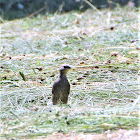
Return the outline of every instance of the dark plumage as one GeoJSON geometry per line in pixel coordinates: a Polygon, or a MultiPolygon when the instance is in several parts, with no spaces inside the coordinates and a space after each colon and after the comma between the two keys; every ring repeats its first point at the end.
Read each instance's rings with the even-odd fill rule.
{"type": "Polygon", "coordinates": [[[68,96],[70,92],[70,86],[69,81],[68,81],[66,76],[67,72],[71,69],[71,66],[67,64],[62,64],[64,65],[61,65],[59,72],[60,72],[59,77],[54,83],[52,89],[52,97],[53,95],[52,99],[53,105],[55,105],[59,103],[67,104],[68,98],[68,96]]]}

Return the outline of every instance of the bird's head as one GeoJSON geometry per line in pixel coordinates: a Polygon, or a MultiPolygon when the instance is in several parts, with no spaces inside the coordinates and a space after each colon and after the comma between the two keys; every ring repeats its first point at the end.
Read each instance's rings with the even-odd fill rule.
{"type": "Polygon", "coordinates": [[[64,64],[60,66],[60,73],[62,74],[66,74],[71,68],[72,70],[72,66],[71,66],[67,64],[64,64]]]}

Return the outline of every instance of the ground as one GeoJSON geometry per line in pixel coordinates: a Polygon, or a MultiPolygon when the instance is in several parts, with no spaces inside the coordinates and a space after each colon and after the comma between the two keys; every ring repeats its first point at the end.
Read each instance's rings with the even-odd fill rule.
{"type": "Polygon", "coordinates": [[[1,118],[1,138],[6,139],[38,139],[49,138],[59,136],[69,136],[73,138],[84,137],[96,137],[94,136],[109,137],[111,135],[115,140],[115,135],[125,137],[136,138],[138,135],[139,109],[138,105],[139,99],[139,65],[139,50],[138,27],[138,8],[127,6],[122,8],[117,6],[115,9],[106,9],[98,11],[91,9],[82,13],[72,12],[60,15],[56,13],[52,15],[48,14],[44,16],[40,16],[10,21],[4,21],[0,25],[1,33],[0,66],[1,118]],[[58,76],[58,69],[62,63],[67,63],[76,67],[68,73],[68,78],[71,84],[71,92],[69,97],[69,101],[67,105],[52,105],[51,95],[52,83],[58,76]]]}

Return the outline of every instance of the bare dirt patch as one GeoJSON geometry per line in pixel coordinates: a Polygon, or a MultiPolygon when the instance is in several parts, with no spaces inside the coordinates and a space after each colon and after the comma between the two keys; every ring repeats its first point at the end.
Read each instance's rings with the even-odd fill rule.
{"type": "MultiPolygon", "coordinates": [[[[99,140],[138,140],[139,134],[140,133],[136,130],[123,130],[121,129],[116,132],[114,132],[106,131],[105,133],[101,134],[82,134],[84,133],[78,134],[73,133],[65,134],[60,133],[52,135],[51,135],[45,138],[36,138],[36,140],[57,140],[55,139],[60,140],[96,140],[94,139],[99,140]]],[[[27,140],[31,140],[33,139],[29,139],[27,140]]]]}

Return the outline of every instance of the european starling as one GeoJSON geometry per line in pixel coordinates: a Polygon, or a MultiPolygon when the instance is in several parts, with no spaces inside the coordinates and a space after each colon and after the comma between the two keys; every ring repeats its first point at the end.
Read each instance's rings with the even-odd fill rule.
{"type": "Polygon", "coordinates": [[[59,103],[67,104],[68,98],[70,91],[70,86],[69,81],[68,81],[66,76],[67,72],[71,69],[71,66],[67,64],[62,64],[64,65],[61,65],[59,72],[60,72],[59,77],[54,83],[52,89],[52,97],[53,95],[52,99],[53,105],[55,105],[59,103]]]}

